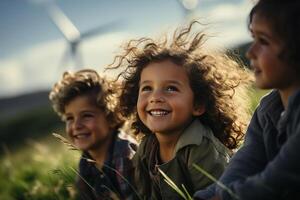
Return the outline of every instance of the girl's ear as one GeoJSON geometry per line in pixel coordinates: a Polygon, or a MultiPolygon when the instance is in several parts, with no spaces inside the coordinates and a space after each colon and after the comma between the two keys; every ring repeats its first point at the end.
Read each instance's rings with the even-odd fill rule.
{"type": "Polygon", "coordinates": [[[193,116],[201,116],[206,110],[205,106],[203,105],[195,105],[194,108],[193,112],[193,116]]]}

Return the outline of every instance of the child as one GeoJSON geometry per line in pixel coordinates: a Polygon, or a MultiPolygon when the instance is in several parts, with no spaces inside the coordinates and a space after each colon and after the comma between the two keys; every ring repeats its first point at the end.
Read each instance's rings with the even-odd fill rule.
{"type": "Polygon", "coordinates": [[[55,84],[49,96],[54,109],[66,124],[66,132],[74,145],[83,152],[79,165],[79,172],[80,176],[77,184],[81,199],[111,199],[116,196],[121,199],[130,198],[133,193],[131,186],[126,181],[131,182],[133,177],[133,170],[132,163],[130,159],[133,154],[130,144],[127,140],[123,140],[118,137],[119,129],[124,122],[114,112],[113,98],[114,92],[112,85],[98,75],[96,71],[92,70],[81,70],[74,73],[65,72],[62,79],[55,84]]]}
{"type": "Polygon", "coordinates": [[[191,30],[193,25],[198,24],[194,22],[187,28],[175,33],[172,41],[155,41],[149,38],[144,38],[130,41],[125,48],[124,54],[116,57],[120,61],[112,64],[111,68],[120,68],[125,65],[124,71],[119,74],[124,80],[119,108],[123,116],[134,119],[133,127],[136,133],[145,134],[134,158],[136,187],[142,199],[179,199],[180,197],[164,180],[158,169],[162,170],[179,188],[183,184],[191,195],[196,190],[206,187],[212,182],[196,169],[193,164],[199,165],[216,177],[220,176],[226,165],[229,152],[227,148],[232,149],[236,148],[243,136],[244,121],[243,114],[245,104],[236,104],[235,92],[239,85],[241,89],[248,83],[248,73],[239,67],[237,63],[224,56],[218,57],[212,54],[206,54],[202,45],[204,38],[202,33],[197,34],[192,38],[188,38],[192,35],[191,30]]]}
{"type": "MultiPolygon", "coordinates": [[[[278,200],[293,199],[300,199],[300,162],[299,158],[300,146],[300,51],[300,42],[299,38],[300,32],[300,2],[296,0],[289,0],[285,1],[275,0],[259,0],[250,13],[249,18],[249,28],[253,36],[254,40],[247,53],[254,71],[256,86],[262,89],[275,89],[267,95],[263,97],[252,118],[246,134],[245,144],[236,154],[232,159],[227,169],[220,179],[239,199],[246,200],[261,200],[274,199],[278,200]]],[[[217,187],[215,192],[212,186],[211,189],[216,196],[212,199],[234,199],[230,194],[217,187]]],[[[211,196],[209,191],[200,191],[195,196],[201,199],[207,199],[211,196]]]]}

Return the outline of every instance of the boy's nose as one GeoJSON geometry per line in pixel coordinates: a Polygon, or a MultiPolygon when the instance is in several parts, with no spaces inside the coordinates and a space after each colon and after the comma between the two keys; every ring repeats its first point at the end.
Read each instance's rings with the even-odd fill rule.
{"type": "Polygon", "coordinates": [[[74,129],[79,129],[83,126],[82,125],[81,119],[77,119],[75,120],[73,125],[74,129]]]}

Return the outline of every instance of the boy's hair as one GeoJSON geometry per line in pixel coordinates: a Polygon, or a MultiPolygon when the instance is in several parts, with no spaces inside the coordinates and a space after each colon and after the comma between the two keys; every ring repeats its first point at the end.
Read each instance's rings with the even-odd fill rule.
{"type": "Polygon", "coordinates": [[[230,149],[236,148],[243,138],[245,129],[249,116],[246,110],[247,104],[243,98],[243,102],[237,103],[238,95],[236,96],[237,88],[241,89],[239,94],[243,93],[246,86],[250,79],[249,73],[236,62],[223,55],[219,55],[211,53],[205,53],[203,45],[205,36],[202,32],[192,35],[191,30],[194,24],[200,24],[195,20],[186,28],[180,29],[175,31],[171,41],[167,37],[160,41],[155,41],[150,38],[143,38],[136,40],[131,40],[124,48],[125,52],[121,55],[116,56],[114,61],[108,69],[113,69],[125,67],[125,69],[119,74],[117,80],[121,77],[124,79],[121,95],[119,99],[119,109],[122,116],[129,118],[133,118],[133,122],[132,126],[136,133],[150,134],[151,132],[141,121],[138,116],[136,106],[138,97],[140,76],[143,69],[151,63],[169,60],[174,63],[185,68],[190,82],[190,86],[194,94],[194,101],[195,105],[205,105],[206,112],[198,118],[203,124],[211,128],[215,136],[230,149]]]}
{"type": "Polygon", "coordinates": [[[298,73],[300,70],[300,17],[299,13],[300,7],[300,0],[259,0],[255,6],[252,9],[249,15],[248,27],[250,28],[251,23],[255,14],[257,14],[261,17],[265,18],[268,22],[271,28],[273,33],[275,33],[283,43],[283,48],[278,57],[294,67],[298,67],[298,73]]]}
{"type": "Polygon", "coordinates": [[[114,112],[116,105],[116,92],[115,83],[109,81],[105,79],[100,77],[96,71],[89,69],[83,69],[85,70],[80,70],[74,73],[68,72],[63,73],[62,79],[56,83],[54,85],[49,95],[49,98],[52,104],[54,110],[64,121],[65,106],[69,103],[75,98],[79,96],[88,96],[92,103],[93,103],[103,111],[111,127],[116,129],[121,127],[123,123],[123,119],[114,112]]]}

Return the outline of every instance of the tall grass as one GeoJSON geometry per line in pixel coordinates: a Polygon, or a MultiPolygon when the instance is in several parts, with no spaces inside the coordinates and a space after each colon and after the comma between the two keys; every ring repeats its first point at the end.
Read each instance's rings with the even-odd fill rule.
{"type": "Polygon", "coordinates": [[[48,138],[42,141],[38,141],[28,140],[27,144],[20,150],[12,152],[8,149],[4,147],[6,153],[0,158],[0,199],[10,200],[17,199],[27,200],[52,199],[76,199],[76,193],[73,186],[76,177],[75,173],[68,169],[71,166],[77,169],[77,165],[79,157],[78,153],[69,151],[61,144],[56,141],[52,138],[48,138]]]}

